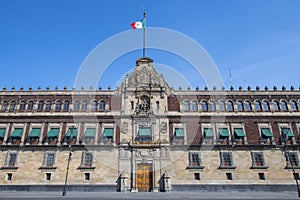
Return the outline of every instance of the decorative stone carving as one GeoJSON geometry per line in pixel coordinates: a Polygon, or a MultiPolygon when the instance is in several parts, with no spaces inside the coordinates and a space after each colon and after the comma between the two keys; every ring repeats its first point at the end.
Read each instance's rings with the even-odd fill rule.
{"type": "Polygon", "coordinates": [[[145,120],[143,120],[139,122],[139,127],[150,127],[151,125],[151,121],[145,120]]]}
{"type": "Polygon", "coordinates": [[[123,122],[121,126],[121,131],[123,134],[127,134],[128,130],[128,123],[127,122],[123,122]]]}
{"type": "Polygon", "coordinates": [[[165,134],[167,131],[167,123],[166,122],[162,122],[160,125],[160,129],[161,133],[165,134]]]}
{"type": "Polygon", "coordinates": [[[148,151],[146,150],[142,150],[140,153],[142,157],[147,157],[148,155],[148,151]]]}

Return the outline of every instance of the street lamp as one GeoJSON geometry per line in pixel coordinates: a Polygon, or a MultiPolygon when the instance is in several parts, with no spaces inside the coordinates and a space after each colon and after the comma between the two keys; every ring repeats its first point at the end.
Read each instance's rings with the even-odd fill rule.
{"type": "Polygon", "coordinates": [[[296,176],[296,172],[295,171],[294,166],[290,158],[290,154],[287,143],[288,142],[288,138],[289,128],[287,127],[283,127],[282,132],[282,140],[284,143],[284,149],[286,157],[287,160],[290,165],[293,172],[293,176],[297,186],[298,193],[298,197],[300,197],[300,190],[299,186],[298,179],[296,176]]]}
{"type": "Polygon", "coordinates": [[[73,138],[73,131],[74,127],[72,127],[70,131],[70,135],[69,146],[69,154],[67,166],[65,181],[64,185],[63,190],[62,196],[66,196],[66,188],[68,177],[68,175],[69,167],[72,155],[72,146],[71,146],[73,138]]]}

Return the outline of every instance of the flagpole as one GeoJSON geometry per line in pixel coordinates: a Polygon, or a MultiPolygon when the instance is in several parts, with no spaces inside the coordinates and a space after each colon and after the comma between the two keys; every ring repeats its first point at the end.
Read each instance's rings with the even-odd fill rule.
{"type": "MultiPolygon", "coordinates": [[[[146,55],[146,26],[144,26],[143,30],[144,28],[143,33],[143,57],[146,57],[145,53],[146,55]]],[[[144,20],[146,20],[146,13],[144,10],[144,20]]]]}

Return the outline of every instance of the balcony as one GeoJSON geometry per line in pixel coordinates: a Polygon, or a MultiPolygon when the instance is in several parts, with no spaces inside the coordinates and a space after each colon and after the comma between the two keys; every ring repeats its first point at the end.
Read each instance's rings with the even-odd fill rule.
{"type": "Polygon", "coordinates": [[[132,140],[129,142],[129,146],[133,148],[159,148],[161,143],[161,141],[159,140],[141,140],[135,139],[137,140],[132,140]]]}

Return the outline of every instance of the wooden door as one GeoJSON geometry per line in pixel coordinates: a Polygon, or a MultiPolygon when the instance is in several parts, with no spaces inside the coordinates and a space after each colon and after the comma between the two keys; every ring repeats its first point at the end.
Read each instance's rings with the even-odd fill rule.
{"type": "Polygon", "coordinates": [[[152,165],[150,164],[137,164],[137,188],[139,192],[150,192],[152,189],[152,175],[153,177],[152,169],[152,165]]]}

